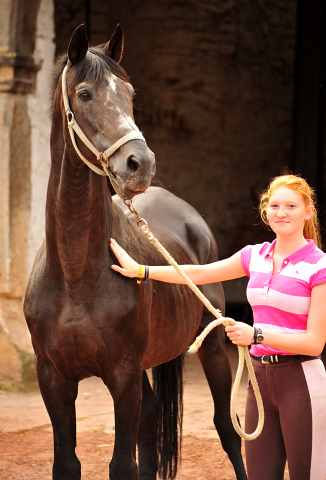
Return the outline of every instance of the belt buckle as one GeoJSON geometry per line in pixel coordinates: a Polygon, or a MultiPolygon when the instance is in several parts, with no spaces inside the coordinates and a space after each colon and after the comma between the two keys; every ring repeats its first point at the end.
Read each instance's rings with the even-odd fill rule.
{"type": "Polygon", "coordinates": [[[263,355],[261,358],[261,363],[265,365],[269,365],[271,362],[271,356],[269,355],[263,355]]]}

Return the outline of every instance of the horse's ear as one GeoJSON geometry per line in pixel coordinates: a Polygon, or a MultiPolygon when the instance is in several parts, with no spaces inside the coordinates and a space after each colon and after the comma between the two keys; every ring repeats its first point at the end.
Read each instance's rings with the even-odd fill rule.
{"type": "Polygon", "coordinates": [[[85,25],[81,24],[80,26],[75,29],[73,33],[69,44],[68,51],[68,57],[72,65],[73,65],[80,61],[84,59],[88,50],[88,40],[85,25]]]}
{"type": "Polygon", "coordinates": [[[121,60],[123,55],[124,43],[124,34],[122,28],[120,24],[119,23],[116,27],[114,32],[110,40],[105,44],[103,49],[108,55],[111,58],[117,63],[120,63],[121,60]]]}

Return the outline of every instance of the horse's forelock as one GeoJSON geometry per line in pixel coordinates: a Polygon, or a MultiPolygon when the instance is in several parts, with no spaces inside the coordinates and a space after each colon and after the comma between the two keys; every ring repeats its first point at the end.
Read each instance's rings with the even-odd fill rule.
{"type": "Polygon", "coordinates": [[[98,47],[92,47],[88,50],[93,54],[92,58],[93,62],[95,58],[97,58],[101,60],[102,65],[105,64],[110,71],[112,73],[116,76],[124,81],[128,82],[130,81],[129,77],[123,68],[107,55],[107,54],[100,46],[98,47]]]}

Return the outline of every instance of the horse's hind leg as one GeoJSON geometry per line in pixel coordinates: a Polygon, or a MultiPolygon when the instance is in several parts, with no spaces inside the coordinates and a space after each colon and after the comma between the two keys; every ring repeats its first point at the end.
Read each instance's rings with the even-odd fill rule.
{"type": "Polygon", "coordinates": [[[37,369],[38,379],[41,393],[47,410],[51,420],[53,430],[54,448],[53,480],[81,480],[81,468],[80,463],[75,453],[76,441],[76,423],[75,402],[78,391],[78,386],[77,382],[71,382],[59,374],[55,368],[50,364],[43,361],[43,359],[38,358],[37,369]]]}
{"type": "MultiPolygon", "coordinates": [[[[211,391],[214,403],[214,423],[220,438],[223,448],[227,453],[236,473],[237,480],[246,480],[247,476],[245,470],[241,453],[241,439],[235,431],[232,424],[230,416],[230,397],[232,382],[231,370],[225,347],[225,338],[224,327],[221,326],[213,329],[205,339],[198,351],[198,356],[201,363],[211,391]]],[[[202,320],[201,328],[204,328],[209,322],[213,320],[212,316],[207,311],[202,320]]]]}
{"type": "Polygon", "coordinates": [[[157,433],[159,413],[158,409],[159,407],[153,391],[148,379],[147,373],[143,370],[142,401],[141,414],[138,435],[138,446],[139,468],[139,480],[156,480],[157,470],[157,433]]]}

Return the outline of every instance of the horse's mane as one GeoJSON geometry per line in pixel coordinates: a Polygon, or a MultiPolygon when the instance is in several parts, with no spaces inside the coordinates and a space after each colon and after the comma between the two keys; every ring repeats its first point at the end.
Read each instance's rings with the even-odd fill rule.
{"type": "MultiPolygon", "coordinates": [[[[73,66],[74,70],[74,76],[72,80],[71,87],[73,88],[78,84],[82,82],[93,82],[98,84],[108,72],[109,72],[126,82],[130,81],[129,77],[123,68],[108,56],[102,48],[102,44],[101,46],[89,48],[85,58],[73,66]]],[[[68,61],[68,54],[61,54],[58,58],[53,68],[50,87],[51,102],[52,101],[61,74],[68,61]]]]}

